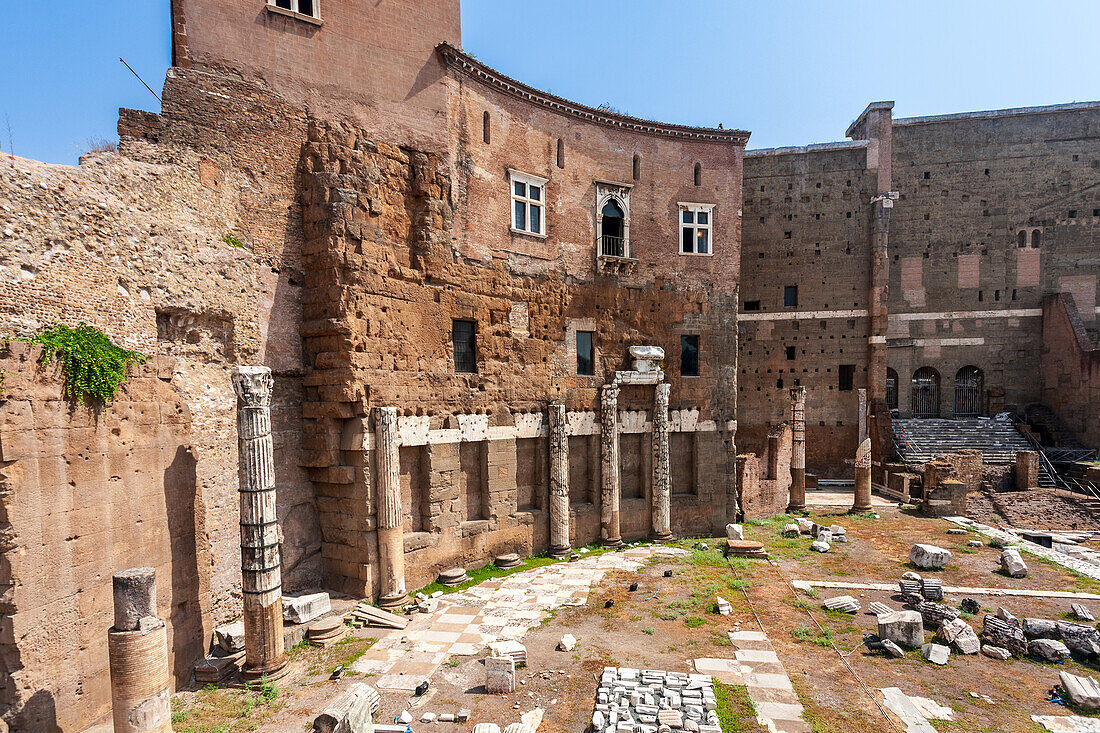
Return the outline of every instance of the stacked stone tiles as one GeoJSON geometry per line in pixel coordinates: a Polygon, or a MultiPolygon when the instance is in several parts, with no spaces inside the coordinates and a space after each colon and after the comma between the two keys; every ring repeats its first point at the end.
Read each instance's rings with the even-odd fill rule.
{"type": "Polygon", "coordinates": [[[591,727],[597,733],[613,733],[624,730],[657,730],[658,726],[667,726],[672,729],[683,729],[686,721],[693,720],[699,733],[721,733],[718,719],[712,678],[708,675],[625,668],[605,667],[597,692],[597,699],[591,727]]]}

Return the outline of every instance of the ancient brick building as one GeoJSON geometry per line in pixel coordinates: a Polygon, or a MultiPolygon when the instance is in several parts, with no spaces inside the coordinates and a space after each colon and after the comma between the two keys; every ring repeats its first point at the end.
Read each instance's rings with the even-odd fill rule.
{"type": "Polygon", "coordinates": [[[1097,108],[1091,105],[892,121],[890,103],[872,104],[840,144],[744,153],[749,133],[651,122],[575,104],[506,77],[461,50],[458,0],[368,4],[339,0],[174,0],[172,61],[159,113],[121,110],[119,154],[90,154],[75,169],[15,159],[0,169],[0,333],[28,334],[56,322],[92,324],[151,358],[99,414],[62,399],[56,369],[38,367],[36,350],[17,347],[0,358],[0,499],[3,503],[0,712],[15,730],[79,730],[110,712],[105,676],[112,571],[138,563],[157,565],[176,682],[185,681],[213,626],[241,613],[235,397],[228,373],[235,364],[267,365],[275,373],[272,415],[284,584],[290,590],[316,586],[395,603],[451,566],[476,567],[503,553],[560,552],[592,542],[715,533],[740,514],[781,511],[791,483],[790,387],[807,386],[808,467],[824,475],[851,475],[858,388],[870,388],[872,404],[912,412],[911,375],[925,365],[940,373],[939,414],[952,415],[955,374],[968,365],[982,370],[974,408],[983,412],[1044,401],[1095,444],[1100,365],[1090,333],[1096,310],[1097,108]],[[394,554],[404,558],[404,574],[393,578],[394,554]]]}

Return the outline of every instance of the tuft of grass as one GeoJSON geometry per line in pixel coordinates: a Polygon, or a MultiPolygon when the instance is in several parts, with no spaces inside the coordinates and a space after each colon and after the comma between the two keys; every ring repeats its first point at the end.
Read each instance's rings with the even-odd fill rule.
{"type": "Polygon", "coordinates": [[[647,626],[642,629],[643,633],[647,634],[648,635],[653,635],[655,630],[651,627],[647,626]]]}
{"type": "Polygon", "coordinates": [[[766,730],[756,721],[757,712],[754,704],[748,695],[746,687],[741,685],[729,685],[713,679],[717,713],[721,730],[725,733],[755,733],[766,730]]]}
{"type": "Polygon", "coordinates": [[[689,628],[697,628],[704,625],[707,621],[703,618],[691,616],[687,616],[689,617],[685,617],[683,621],[685,626],[689,628]]]}
{"type": "Polygon", "coordinates": [[[230,246],[241,249],[246,249],[244,243],[235,235],[231,232],[227,232],[223,237],[223,241],[230,246]]]}
{"type": "Polygon", "coordinates": [[[816,630],[809,627],[801,626],[792,629],[792,635],[800,642],[810,642],[822,647],[830,647],[834,637],[834,633],[830,628],[825,628],[822,633],[818,634],[816,630]]]}
{"type": "MultiPolygon", "coordinates": [[[[440,591],[446,594],[464,590],[490,579],[503,577],[526,570],[566,561],[553,559],[544,553],[539,555],[526,558],[521,564],[513,568],[502,569],[491,563],[485,566],[467,571],[469,581],[454,587],[445,586],[436,581],[425,586],[416,592],[428,595],[440,591]]],[[[585,555],[586,557],[604,552],[601,547],[585,555]]]]}
{"type": "Polygon", "coordinates": [[[456,656],[452,656],[447,659],[446,664],[447,667],[452,668],[459,666],[461,664],[461,660],[456,656]]]}
{"type": "Polygon", "coordinates": [[[711,630],[711,640],[714,645],[719,646],[732,646],[732,642],[728,634],[725,631],[711,630]]]}

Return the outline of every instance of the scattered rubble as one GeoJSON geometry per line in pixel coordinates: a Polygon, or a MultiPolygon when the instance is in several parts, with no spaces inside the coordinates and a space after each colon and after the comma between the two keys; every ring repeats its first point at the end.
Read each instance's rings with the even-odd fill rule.
{"type": "Polygon", "coordinates": [[[959,653],[967,655],[978,654],[981,649],[981,643],[973,628],[962,619],[958,618],[944,623],[937,632],[937,638],[945,644],[955,648],[959,653]]]}
{"type": "Polygon", "coordinates": [[[244,650],[244,636],[245,632],[243,619],[238,621],[215,628],[215,637],[217,645],[225,651],[229,653],[235,653],[244,650]]]}
{"type": "Polygon", "coordinates": [[[814,551],[823,553],[828,552],[831,548],[830,544],[826,541],[818,539],[811,543],[810,549],[814,551]]]}
{"type": "Polygon", "coordinates": [[[559,642],[558,648],[562,651],[570,652],[576,647],[577,641],[573,635],[567,633],[562,636],[559,642]]]}
{"type": "Polygon", "coordinates": [[[609,667],[605,667],[597,691],[596,704],[592,719],[592,729],[598,733],[615,733],[619,731],[682,729],[706,733],[721,733],[718,720],[712,679],[709,675],[609,667]]]}
{"type": "Polygon", "coordinates": [[[879,616],[893,613],[896,611],[884,603],[877,602],[872,602],[868,604],[868,612],[877,616],[879,616]]]}
{"type": "Polygon", "coordinates": [[[1007,575],[1014,578],[1023,578],[1027,576],[1028,569],[1022,558],[1018,549],[1013,547],[1003,549],[1000,559],[1001,570],[1007,575]]]}
{"type": "Polygon", "coordinates": [[[921,614],[915,611],[899,611],[878,616],[878,636],[905,647],[916,648],[924,645],[924,626],[921,614]]]}
{"type": "Polygon", "coordinates": [[[855,614],[860,610],[861,606],[860,602],[852,596],[846,595],[825,600],[822,605],[825,609],[833,611],[841,611],[846,613],[855,614]]]}
{"type": "Polygon", "coordinates": [[[727,616],[731,614],[733,610],[732,606],[729,601],[717,595],[717,610],[720,615],[727,616]]]}
{"type": "Polygon", "coordinates": [[[1094,623],[1096,620],[1095,616],[1090,612],[1088,608],[1081,604],[1077,603],[1072,603],[1071,608],[1073,613],[1079,620],[1094,623]]]}
{"type": "Polygon", "coordinates": [[[739,541],[744,540],[743,531],[743,525],[731,523],[726,525],[727,539],[739,541]]]}
{"type": "Polygon", "coordinates": [[[1092,710],[1100,709],[1100,686],[1095,678],[1077,676],[1062,670],[1059,674],[1061,686],[1070,702],[1081,707],[1092,710]]]}
{"type": "Polygon", "coordinates": [[[378,708],[380,700],[379,693],[367,684],[358,681],[329,704],[314,720],[312,729],[314,733],[371,733],[374,729],[372,721],[374,713],[378,708]]]}
{"type": "Polygon", "coordinates": [[[310,594],[294,597],[283,596],[282,600],[284,621],[296,624],[308,623],[330,612],[331,608],[329,594],[324,592],[310,594]]]}
{"type": "Polygon", "coordinates": [[[942,569],[946,567],[952,556],[950,551],[928,544],[915,544],[910,551],[909,558],[910,562],[919,568],[924,569],[942,569]]]}
{"type": "Polygon", "coordinates": [[[922,645],[922,655],[928,661],[938,665],[945,665],[949,659],[950,651],[948,647],[933,643],[922,645]]]}
{"type": "Polygon", "coordinates": [[[1032,656],[1043,661],[1054,662],[1059,662],[1063,661],[1071,656],[1069,649],[1062,642],[1050,639],[1037,639],[1028,643],[1028,653],[1032,656]]]}
{"type": "Polygon", "coordinates": [[[498,657],[490,656],[485,659],[485,688],[488,694],[505,694],[514,692],[516,688],[515,669],[515,663],[511,657],[498,657]]]}
{"type": "Polygon", "coordinates": [[[981,647],[981,653],[988,657],[993,659],[1004,660],[1011,658],[1012,654],[1008,650],[1003,648],[986,644],[981,647]]]}
{"type": "Polygon", "coordinates": [[[800,531],[798,525],[794,523],[788,523],[782,528],[781,535],[786,538],[798,537],[800,535],[800,531]]]}

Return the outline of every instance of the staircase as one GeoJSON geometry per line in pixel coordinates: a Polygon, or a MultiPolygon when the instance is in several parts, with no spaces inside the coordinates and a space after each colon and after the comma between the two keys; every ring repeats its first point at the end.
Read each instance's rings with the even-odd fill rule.
{"type": "MultiPolygon", "coordinates": [[[[893,419],[894,437],[897,449],[903,461],[908,464],[923,464],[942,454],[950,453],[963,449],[976,449],[982,451],[983,463],[990,465],[1015,464],[1015,455],[1018,451],[1035,450],[1031,443],[1018,432],[1011,417],[1006,414],[991,418],[939,419],[893,419]]],[[[1039,486],[1044,487],[1054,487],[1056,483],[1046,462],[1041,461],[1039,473],[1039,486]]]]}

